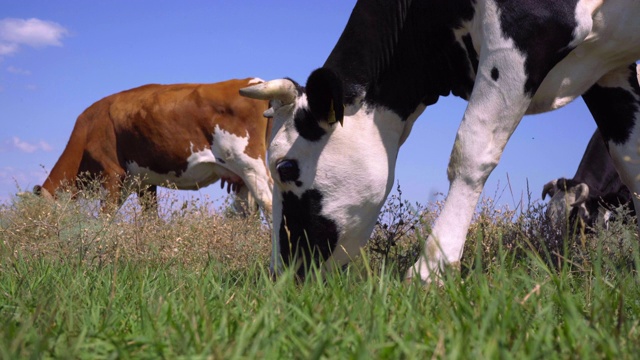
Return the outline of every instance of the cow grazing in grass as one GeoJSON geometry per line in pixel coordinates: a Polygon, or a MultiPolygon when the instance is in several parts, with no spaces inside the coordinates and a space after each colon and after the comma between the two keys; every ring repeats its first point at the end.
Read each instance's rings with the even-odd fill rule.
{"type": "Polygon", "coordinates": [[[600,133],[597,129],[588,144],[582,159],[574,176],[570,179],[561,178],[553,180],[544,185],[542,195],[543,200],[548,194],[551,198],[547,206],[546,216],[556,228],[561,229],[567,228],[565,221],[569,218],[572,222],[578,219],[582,220],[586,226],[591,227],[598,223],[607,227],[609,220],[617,208],[623,205],[629,205],[632,213],[635,213],[630,192],[627,186],[623,184],[608,152],[604,141],[600,133]]]}
{"type": "Polygon", "coordinates": [[[195,191],[221,179],[221,186],[228,185],[228,190],[235,189],[244,204],[251,206],[252,196],[262,208],[270,213],[272,193],[272,181],[265,161],[266,147],[272,123],[262,115],[269,107],[267,101],[250,99],[240,96],[238,92],[240,88],[263,82],[255,77],[210,84],[147,85],[111,95],[94,103],[79,116],[65,149],[42,186],[36,186],[33,192],[47,196],[53,195],[63,187],[79,187],[79,177],[97,178],[107,191],[108,204],[116,205],[123,201],[123,187],[134,182],[140,196],[148,194],[150,199],[148,206],[156,208],[156,186],[164,186],[195,191]]]}
{"type": "Polygon", "coordinates": [[[370,235],[379,212],[394,182],[394,170],[399,148],[409,135],[414,122],[424,109],[450,93],[469,101],[455,140],[448,169],[450,187],[443,209],[426,241],[423,253],[407,275],[429,281],[447,264],[458,265],[472,216],[486,180],[499,161],[504,147],[524,115],[549,111],[563,106],[582,95],[597,123],[623,182],[636,192],[640,189],[634,178],[640,171],[640,161],[622,161],[626,155],[636,159],[640,129],[637,124],[640,108],[640,93],[635,64],[640,54],[640,2],[635,0],[507,0],[393,1],[362,0],[357,3],[339,40],[322,67],[312,72],[304,87],[288,79],[273,80],[241,91],[245,96],[273,100],[274,130],[269,149],[268,162],[274,178],[273,221],[275,254],[271,260],[276,271],[284,264],[295,266],[305,263],[298,271],[302,276],[309,264],[315,262],[327,268],[343,265],[358,254],[370,235]]]}

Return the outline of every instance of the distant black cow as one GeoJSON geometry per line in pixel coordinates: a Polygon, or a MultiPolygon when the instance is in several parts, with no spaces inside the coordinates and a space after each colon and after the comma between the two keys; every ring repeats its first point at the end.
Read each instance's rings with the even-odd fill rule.
{"type": "Polygon", "coordinates": [[[606,226],[617,208],[623,205],[628,205],[633,213],[635,213],[631,193],[627,187],[623,184],[610,156],[600,133],[597,129],[588,144],[582,159],[576,172],[572,179],[559,178],[551,181],[544,185],[542,195],[543,200],[548,194],[551,198],[547,208],[546,216],[554,226],[564,228],[566,218],[574,221],[580,217],[587,226],[591,227],[597,223],[606,226]]]}

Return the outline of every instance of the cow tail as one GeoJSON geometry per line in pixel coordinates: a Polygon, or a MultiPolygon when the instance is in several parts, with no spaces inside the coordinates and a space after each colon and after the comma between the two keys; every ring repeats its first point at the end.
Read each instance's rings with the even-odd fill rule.
{"type": "Polygon", "coordinates": [[[47,178],[41,187],[52,195],[63,186],[76,186],[76,179],[79,174],[80,166],[86,146],[88,133],[90,126],[89,119],[85,111],[78,117],[67,144],[59,159],[53,167],[47,178]]]}

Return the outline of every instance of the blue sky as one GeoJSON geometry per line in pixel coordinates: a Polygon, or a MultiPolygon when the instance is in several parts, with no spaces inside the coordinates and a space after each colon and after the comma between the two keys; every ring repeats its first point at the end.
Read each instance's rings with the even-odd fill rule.
{"type": "MultiPolygon", "coordinates": [[[[304,84],[310,72],[323,64],[342,31],[355,1],[337,0],[309,1],[290,0],[258,1],[170,1],[146,0],[74,1],[20,0],[4,2],[0,14],[0,201],[5,201],[20,189],[29,189],[42,182],[63,150],[78,115],[94,102],[110,94],[148,83],[215,82],[233,78],[258,77],[269,79],[288,76],[304,84]]],[[[554,178],[573,175],[596,125],[580,98],[565,107],[555,112],[525,117],[507,146],[500,164],[489,178],[484,192],[488,196],[501,195],[498,202],[512,206],[526,193],[527,181],[534,201],[539,199],[543,184],[554,178]]],[[[418,121],[399,155],[396,175],[406,199],[423,202],[435,199],[434,194],[447,192],[446,169],[455,134],[466,105],[465,101],[447,96],[427,109],[418,121]]],[[[215,184],[200,192],[216,199],[226,194],[215,184]]]]}

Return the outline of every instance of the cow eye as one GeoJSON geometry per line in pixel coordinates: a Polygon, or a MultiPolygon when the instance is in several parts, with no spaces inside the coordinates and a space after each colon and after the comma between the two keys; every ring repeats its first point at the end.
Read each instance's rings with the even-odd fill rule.
{"type": "Polygon", "coordinates": [[[281,181],[284,182],[297,181],[299,177],[300,173],[297,161],[293,160],[282,160],[275,166],[281,181]]]}

